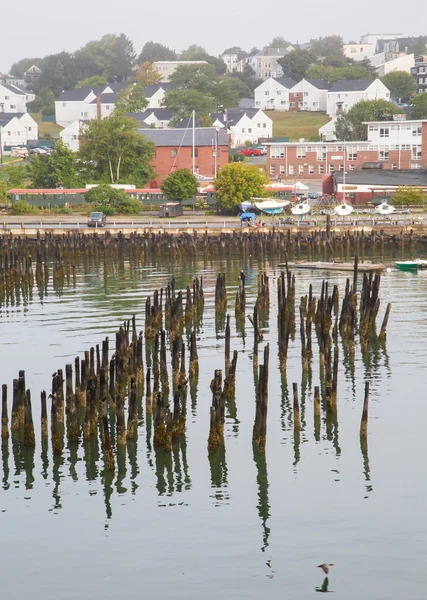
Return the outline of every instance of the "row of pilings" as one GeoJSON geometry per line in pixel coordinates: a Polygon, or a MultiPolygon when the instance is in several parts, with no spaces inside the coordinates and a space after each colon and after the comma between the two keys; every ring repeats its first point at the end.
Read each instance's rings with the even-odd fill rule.
{"type": "MultiPolygon", "coordinates": [[[[188,387],[197,383],[199,375],[199,361],[196,332],[203,317],[205,303],[202,278],[196,278],[183,290],[176,290],[174,280],[145,300],[145,331],[138,331],[136,317],[125,322],[116,332],[114,352],[111,352],[109,337],[100,344],[90,348],[64,368],[53,372],[50,393],[41,391],[41,437],[45,442],[50,437],[53,455],[62,455],[66,438],[71,443],[88,442],[99,435],[103,449],[105,468],[113,472],[116,459],[114,448],[119,449],[137,437],[141,400],[145,395],[145,413],[153,418],[153,445],[170,453],[173,441],[185,438],[188,387]],[[111,430],[111,416],[114,423],[114,437],[111,430]]],[[[314,389],[314,418],[320,418],[320,396],[325,399],[325,411],[336,423],[339,356],[338,337],[353,354],[357,335],[363,348],[376,341],[384,344],[390,309],[388,305],[379,336],[375,330],[379,306],[380,275],[370,273],[363,276],[359,302],[357,301],[358,261],[356,256],[352,281],[348,278],[341,306],[337,285],[331,289],[327,281],[323,281],[319,298],[314,297],[311,284],[307,295],[300,298],[299,313],[302,370],[309,371],[314,357],[314,340],[317,340],[320,370],[320,383],[314,389]]],[[[258,277],[256,300],[253,313],[248,315],[254,331],[252,359],[255,385],[255,420],[253,430],[253,444],[261,451],[265,451],[267,436],[268,395],[270,343],[262,347],[262,362],[259,366],[259,351],[264,341],[261,323],[270,307],[270,280],[265,272],[258,277]]],[[[224,446],[225,407],[236,402],[236,380],[238,353],[231,348],[231,316],[227,314],[224,341],[224,370],[216,367],[210,388],[212,397],[207,445],[210,453],[224,446]]],[[[13,381],[11,417],[9,422],[7,385],[2,386],[2,437],[5,441],[11,435],[22,446],[33,447],[37,441],[34,428],[32,392],[26,387],[24,370],[13,381]]],[[[288,267],[277,279],[277,343],[280,371],[286,371],[289,344],[297,337],[296,320],[295,278],[288,267]]],[[[219,273],[215,288],[215,313],[225,312],[227,305],[226,274],[219,273]]],[[[245,275],[241,272],[235,306],[236,324],[244,315],[246,302],[245,275]]],[[[293,389],[294,427],[296,434],[301,428],[298,390],[295,383],[293,389]]],[[[367,384],[360,434],[366,438],[369,390],[367,384]]]]}

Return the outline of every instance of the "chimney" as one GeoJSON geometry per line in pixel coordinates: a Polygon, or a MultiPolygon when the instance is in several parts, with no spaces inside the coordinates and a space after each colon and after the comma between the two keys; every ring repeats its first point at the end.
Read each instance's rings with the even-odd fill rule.
{"type": "Polygon", "coordinates": [[[97,119],[100,120],[101,120],[101,94],[98,94],[96,98],[97,114],[97,119]]]}

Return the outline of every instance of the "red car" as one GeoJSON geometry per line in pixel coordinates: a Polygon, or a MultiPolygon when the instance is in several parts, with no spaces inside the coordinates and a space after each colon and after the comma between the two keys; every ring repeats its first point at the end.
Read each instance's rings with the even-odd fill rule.
{"type": "Polygon", "coordinates": [[[242,154],[246,156],[259,156],[262,154],[260,149],[256,148],[256,149],[251,148],[247,148],[238,151],[239,154],[242,154]]]}

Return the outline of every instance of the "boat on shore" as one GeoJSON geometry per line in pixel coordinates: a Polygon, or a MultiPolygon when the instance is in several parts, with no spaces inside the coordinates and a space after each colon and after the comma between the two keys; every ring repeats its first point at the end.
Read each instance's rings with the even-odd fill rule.
{"type": "MultiPolygon", "coordinates": [[[[288,267],[294,269],[304,269],[323,270],[346,271],[354,272],[354,262],[322,262],[296,261],[288,264],[288,267]]],[[[373,263],[358,263],[358,272],[378,272],[386,269],[386,265],[373,263]]],[[[286,263],[280,263],[277,267],[286,267],[286,263]]]]}

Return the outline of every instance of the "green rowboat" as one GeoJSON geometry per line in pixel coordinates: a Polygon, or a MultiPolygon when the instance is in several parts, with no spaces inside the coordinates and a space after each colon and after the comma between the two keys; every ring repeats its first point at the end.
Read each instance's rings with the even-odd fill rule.
{"type": "Polygon", "coordinates": [[[417,272],[419,267],[419,263],[416,261],[401,261],[399,262],[395,262],[396,267],[401,270],[404,271],[410,271],[417,272]]]}

